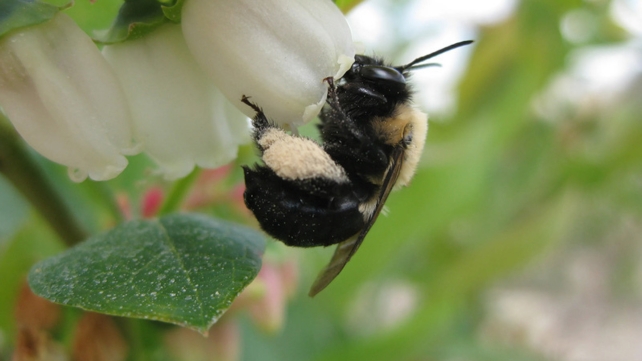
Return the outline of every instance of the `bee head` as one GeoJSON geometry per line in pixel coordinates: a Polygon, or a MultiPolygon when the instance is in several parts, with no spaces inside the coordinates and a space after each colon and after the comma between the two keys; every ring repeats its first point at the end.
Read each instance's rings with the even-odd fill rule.
{"type": "Polygon", "coordinates": [[[369,119],[374,116],[388,116],[394,112],[397,105],[409,101],[411,97],[411,90],[407,83],[407,78],[412,70],[427,67],[440,65],[435,63],[425,63],[425,61],[450,50],[472,43],[472,41],[464,41],[451,45],[429,54],[420,57],[405,65],[399,66],[393,66],[385,64],[382,59],[374,58],[363,55],[356,55],[353,65],[344,75],[339,84],[339,96],[344,109],[355,119],[369,119]]]}
{"type": "Polygon", "coordinates": [[[469,40],[456,43],[426,55],[420,57],[405,65],[393,67],[383,64],[382,60],[362,55],[355,55],[355,61],[350,70],[345,74],[344,79],[349,82],[352,81],[361,81],[373,83],[379,83],[385,86],[396,88],[402,88],[406,86],[406,78],[409,74],[409,71],[432,66],[441,66],[437,63],[423,63],[425,61],[456,48],[467,45],[474,41],[469,40]]]}
{"type": "Polygon", "coordinates": [[[384,65],[382,61],[378,59],[372,58],[362,55],[355,55],[355,61],[350,70],[345,74],[344,78],[347,83],[361,83],[376,90],[383,93],[394,92],[402,90],[406,87],[406,80],[404,74],[397,69],[391,66],[384,65]]]}

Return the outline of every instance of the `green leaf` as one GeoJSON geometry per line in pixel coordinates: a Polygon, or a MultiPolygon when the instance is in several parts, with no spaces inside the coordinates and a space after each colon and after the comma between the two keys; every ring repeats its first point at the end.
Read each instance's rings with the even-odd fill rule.
{"type": "Polygon", "coordinates": [[[157,28],[169,20],[163,15],[162,4],[155,0],[128,0],[120,7],[118,15],[111,28],[107,31],[95,37],[96,41],[107,44],[116,43],[141,37],[157,28]]]}
{"type": "MultiPolygon", "coordinates": [[[[65,13],[71,17],[81,29],[92,36],[99,32],[103,32],[111,26],[114,22],[119,10],[123,4],[123,0],[101,0],[99,1],[75,1],[73,6],[65,10],[65,13]]],[[[52,2],[58,2],[64,0],[46,0],[52,2]]]]}
{"type": "Polygon", "coordinates": [[[46,21],[50,20],[61,8],[40,1],[28,0],[12,0],[6,1],[0,1],[0,37],[10,31],[15,29],[39,24],[46,21]]]}
{"type": "Polygon", "coordinates": [[[162,7],[164,15],[171,21],[177,23],[181,21],[182,8],[185,0],[178,0],[174,3],[176,4],[168,5],[162,7]]]}
{"type": "Polygon", "coordinates": [[[255,231],[242,226],[196,214],[174,214],[155,220],[133,221],[120,225],[109,231],[95,236],[64,253],[35,265],[29,275],[29,283],[36,294],[57,303],[112,315],[150,319],[173,323],[191,328],[205,334],[229,306],[234,299],[257,275],[261,266],[261,258],[265,245],[264,237],[255,231]]]}
{"type": "Polygon", "coordinates": [[[347,13],[351,10],[363,0],[334,0],[335,4],[340,8],[343,13],[347,13]]]}

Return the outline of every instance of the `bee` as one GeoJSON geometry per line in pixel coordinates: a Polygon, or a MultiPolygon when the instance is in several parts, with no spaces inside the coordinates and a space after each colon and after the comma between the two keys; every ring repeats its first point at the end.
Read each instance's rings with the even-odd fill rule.
{"type": "Polygon", "coordinates": [[[403,66],[385,65],[384,60],[357,54],[351,68],[336,84],[331,77],[324,79],[328,84],[327,104],[319,115],[320,120],[319,129],[321,144],[307,138],[287,133],[268,119],[260,107],[243,94],[242,101],[257,112],[253,120],[253,137],[264,165],[244,166],[245,184],[244,200],[265,232],[289,246],[308,247],[338,245],[329,263],[320,273],[309,292],[310,297],[315,296],[335,279],[358,249],[381,212],[391,191],[407,185],[413,177],[423,149],[428,128],[427,115],[412,106],[412,91],[407,81],[410,71],[439,64],[423,62],[447,51],[472,43],[464,40],[418,58],[403,66]]]}

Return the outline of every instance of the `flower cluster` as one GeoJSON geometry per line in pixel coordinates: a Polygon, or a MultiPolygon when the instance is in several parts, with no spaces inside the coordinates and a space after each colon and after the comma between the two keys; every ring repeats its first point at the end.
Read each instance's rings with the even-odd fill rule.
{"type": "Polygon", "coordinates": [[[38,21],[15,19],[25,14],[24,6],[40,3],[20,0],[9,0],[9,15],[0,21],[0,106],[24,140],[45,157],[69,167],[72,180],[81,181],[87,177],[96,180],[106,180],[117,176],[128,164],[126,156],[143,151],[156,162],[167,180],[186,176],[195,167],[216,168],[234,159],[239,145],[249,141],[249,123],[246,116],[253,116],[253,111],[239,101],[245,94],[263,108],[268,116],[281,125],[294,127],[305,123],[317,115],[326,98],[325,77],[340,78],[353,62],[354,51],[349,28],[343,15],[330,0],[184,0],[179,24],[164,17],[152,29],[104,46],[101,51],[87,35],[64,12],[52,11],[50,17],[38,21]],[[2,33],[2,22],[21,25],[2,33]]]}

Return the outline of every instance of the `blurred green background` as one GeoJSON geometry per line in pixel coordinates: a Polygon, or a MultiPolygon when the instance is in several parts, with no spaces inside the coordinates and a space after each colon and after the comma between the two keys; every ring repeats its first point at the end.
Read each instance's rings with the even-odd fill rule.
{"type": "MultiPolygon", "coordinates": [[[[343,0],[356,40],[363,42],[366,53],[381,55],[398,65],[460,40],[475,39],[473,47],[457,50],[436,59],[443,68],[427,68],[414,76],[417,104],[431,114],[426,153],[411,186],[389,196],[389,215],[380,217],[357,254],[333,284],[314,299],[306,297],[307,289],[333,250],[284,250],[280,243],[269,246],[298,261],[301,273],[297,294],[288,305],[284,327],[277,335],[262,334],[245,316],[241,316],[242,360],[621,360],[637,360],[642,354],[642,257],[641,239],[642,219],[642,7],[638,1],[577,0],[467,1],[396,1],[375,0],[358,3],[343,0]]],[[[11,309],[20,275],[33,262],[62,248],[44,226],[18,194],[0,177],[0,273],[4,290],[0,290],[0,310],[11,309]]],[[[68,11],[87,32],[107,27],[120,2],[100,0],[93,4],[81,0],[68,11]]],[[[103,206],[86,201],[100,193],[100,186],[71,184],[58,166],[43,163],[80,216],[84,207],[99,215],[103,206]],[[81,195],[72,195],[71,189],[82,189],[81,195]]],[[[136,201],[145,177],[135,158],[125,174],[106,185],[124,191],[136,201]]],[[[244,164],[254,161],[252,148],[247,146],[237,163],[244,164]]],[[[96,219],[85,219],[89,229],[97,230],[107,226],[96,219]]],[[[9,313],[0,311],[0,330],[11,323],[9,313]]],[[[0,349],[7,348],[10,337],[0,332],[0,349]]],[[[230,182],[240,180],[237,165],[230,182]]]]}

